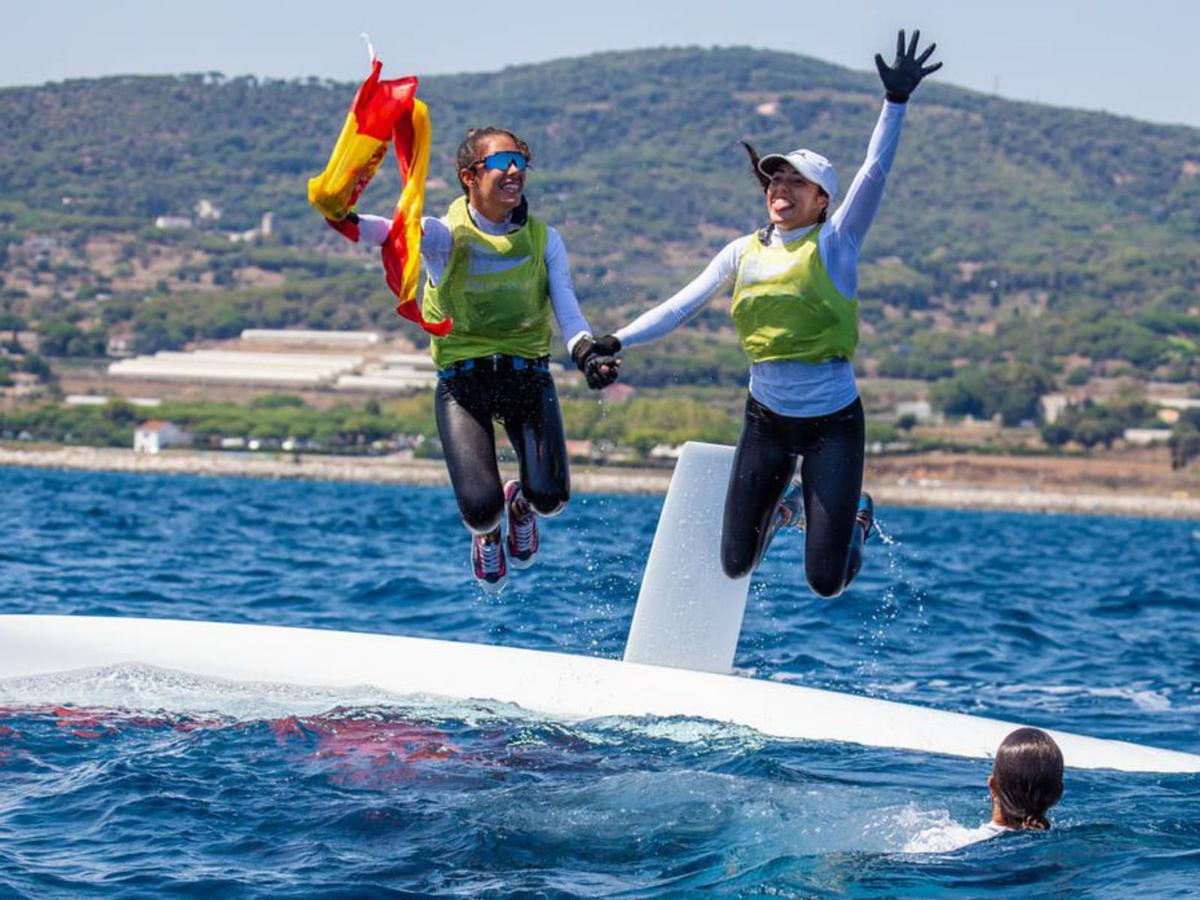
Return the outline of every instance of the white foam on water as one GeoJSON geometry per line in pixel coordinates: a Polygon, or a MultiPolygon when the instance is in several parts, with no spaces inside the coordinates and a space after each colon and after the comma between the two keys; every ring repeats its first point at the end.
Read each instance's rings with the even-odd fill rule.
{"type": "Polygon", "coordinates": [[[582,735],[591,738],[593,729],[601,728],[606,732],[612,732],[655,740],[663,740],[681,744],[698,744],[735,743],[748,749],[753,749],[763,746],[769,739],[761,733],[745,726],[708,720],[679,717],[663,718],[640,717],[636,718],[600,718],[577,724],[574,729],[582,735]]]}
{"type": "Polygon", "coordinates": [[[544,722],[546,718],[509,703],[415,695],[400,696],[369,685],[327,688],[264,682],[227,680],[137,663],[122,664],[0,680],[0,707],[22,708],[71,707],[88,710],[108,710],[134,714],[210,715],[234,722],[268,721],[289,716],[317,716],[334,710],[393,709],[405,715],[434,723],[452,721],[470,727],[506,722],[544,722]]]}
{"type": "Polygon", "coordinates": [[[901,848],[902,853],[919,854],[949,853],[998,835],[1005,830],[988,822],[972,827],[958,823],[951,816],[948,810],[926,810],[911,804],[896,815],[896,822],[909,836],[901,848]]]}
{"type": "Polygon", "coordinates": [[[781,783],[723,773],[676,769],[667,771],[623,772],[563,785],[529,784],[480,801],[489,808],[479,814],[501,824],[503,833],[521,841],[569,846],[592,846],[599,856],[609,851],[605,848],[631,848],[663,839],[679,842],[689,831],[712,840],[715,833],[732,848],[727,862],[732,872],[773,858],[832,853],[941,854],[957,851],[1002,832],[990,824],[970,827],[955,822],[947,809],[923,807],[914,802],[897,803],[895,794],[876,787],[821,783],[781,783]]]}
{"type": "Polygon", "coordinates": [[[1000,686],[996,691],[1001,695],[1032,693],[1039,693],[1054,696],[1075,696],[1124,699],[1143,711],[1156,712],[1170,710],[1173,706],[1166,690],[1140,689],[1132,686],[1122,687],[1094,687],[1071,685],[1018,684],[1000,686]]]}
{"type": "Polygon", "coordinates": [[[124,664],[0,680],[0,705],[13,707],[66,706],[94,709],[112,709],[133,712],[157,712],[166,710],[183,714],[215,714],[240,722],[276,718],[288,715],[312,715],[340,706],[370,706],[394,702],[394,696],[369,686],[350,688],[316,688],[258,682],[241,682],[191,674],[138,663],[124,664]]]}
{"type": "MultiPolygon", "coordinates": [[[[1169,689],[1151,689],[1132,686],[1118,687],[1091,687],[1083,685],[966,683],[952,684],[944,679],[936,678],[924,683],[924,687],[945,695],[970,694],[977,697],[987,693],[1009,697],[1014,695],[1039,694],[1051,697],[1071,698],[1075,697],[1125,700],[1137,708],[1147,712],[1188,711],[1173,704],[1169,689]]],[[[863,682],[861,692],[867,696],[897,696],[921,692],[922,683],[915,679],[893,682],[863,682]]],[[[768,680],[784,683],[804,683],[804,676],[785,672],[777,672],[768,676],[768,680]]]]}
{"type": "Polygon", "coordinates": [[[914,680],[909,680],[892,683],[876,682],[864,684],[864,691],[871,696],[888,696],[913,693],[919,687],[918,682],[914,680]]]}
{"type": "MultiPolygon", "coordinates": [[[[34,708],[63,706],[95,710],[113,710],[135,714],[168,712],[181,715],[213,715],[236,722],[269,720],[290,716],[314,716],[338,709],[391,708],[429,722],[455,722],[470,728],[505,722],[541,724],[548,718],[511,703],[417,695],[400,696],[368,685],[346,688],[320,688],[275,683],[235,681],[197,675],[139,663],[123,664],[0,680],[0,707],[34,708]]],[[[761,746],[769,739],[753,729],[729,723],[683,717],[608,717],[572,723],[572,731],[594,744],[619,744],[629,736],[685,744],[737,743],[751,749],[761,746]]]]}

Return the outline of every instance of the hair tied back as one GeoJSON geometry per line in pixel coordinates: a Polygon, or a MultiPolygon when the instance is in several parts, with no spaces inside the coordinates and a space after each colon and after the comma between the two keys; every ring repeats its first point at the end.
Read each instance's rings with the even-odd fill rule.
{"type": "Polygon", "coordinates": [[[753,146],[748,142],[744,140],[739,142],[746,151],[750,161],[752,172],[765,193],[770,183],[770,178],[763,173],[759,168],[760,156],[753,146]]]}

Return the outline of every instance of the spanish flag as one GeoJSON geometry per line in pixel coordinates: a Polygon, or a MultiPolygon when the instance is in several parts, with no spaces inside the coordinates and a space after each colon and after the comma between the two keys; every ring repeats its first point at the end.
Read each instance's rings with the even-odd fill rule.
{"type": "Polygon", "coordinates": [[[415,97],[418,80],[412,76],[391,80],[380,80],[382,64],[377,58],[373,59],[371,73],[357,91],[339,138],[323,173],[308,182],[308,200],[333,228],[357,243],[359,236],[358,224],[351,215],[355,203],[381,164],[390,141],[394,147],[403,186],[387,240],[382,247],[382,260],[388,285],[400,300],[396,312],[439,338],[449,333],[453,323],[448,319],[432,323],[424,319],[416,300],[420,261],[421,220],[429,158],[430,130],[427,106],[415,97]]]}

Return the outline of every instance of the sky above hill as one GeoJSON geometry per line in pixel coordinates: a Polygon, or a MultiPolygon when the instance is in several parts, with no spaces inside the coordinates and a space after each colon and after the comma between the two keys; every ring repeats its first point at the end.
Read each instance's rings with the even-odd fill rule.
{"type": "Polygon", "coordinates": [[[246,0],[210,0],[187,4],[145,0],[60,0],[52,4],[10,3],[4,13],[5,53],[0,56],[0,85],[26,85],[84,77],[214,71],[286,78],[315,76],[354,81],[366,74],[366,53],[359,34],[369,33],[389,75],[483,71],[600,51],[665,46],[749,46],[795,52],[859,70],[872,70],[876,51],[891,59],[897,27],[920,27],[924,36],[937,41],[945,69],[936,76],[945,82],[1014,99],[1109,112],[1155,122],[1200,125],[1200,92],[1196,88],[1195,39],[1200,30],[1200,3],[1189,0],[988,0],[841,0],[823,5],[743,0],[602,0],[585,4],[566,0],[475,0],[469,3],[331,3],[327,0],[289,0],[288,4],[246,0]]]}

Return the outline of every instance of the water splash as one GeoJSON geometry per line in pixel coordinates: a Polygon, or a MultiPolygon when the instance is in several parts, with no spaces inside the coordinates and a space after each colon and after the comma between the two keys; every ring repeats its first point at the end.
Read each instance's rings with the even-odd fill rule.
{"type": "Polygon", "coordinates": [[[877,535],[886,560],[885,584],[875,604],[870,606],[857,639],[858,646],[863,650],[856,668],[856,677],[865,682],[873,682],[887,665],[887,658],[899,649],[914,648],[927,625],[925,613],[925,592],[908,573],[912,563],[919,562],[919,554],[907,550],[900,539],[888,531],[886,520],[876,517],[877,535]],[[908,633],[898,633],[896,626],[903,621],[908,633]]]}

